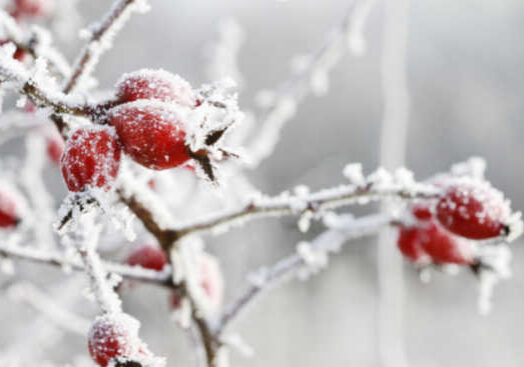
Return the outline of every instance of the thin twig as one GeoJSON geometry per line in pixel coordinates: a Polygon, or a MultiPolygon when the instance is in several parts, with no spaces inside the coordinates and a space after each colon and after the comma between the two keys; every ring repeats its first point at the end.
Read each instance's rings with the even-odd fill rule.
{"type": "Polygon", "coordinates": [[[354,31],[360,32],[374,0],[353,0],[339,24],[329,32],[325,40],[318,49],[311,53],[306,66],[298,73],[291,76],[276,92],[272,98],[275,102],[268,107],[260,119],[260,128],[252,139],[247,150],[250,154],[249,166],[253,168],[257,166],[266,158],[270,156],[279,139],[279,134],[285,124],[294,114],[296,106],[312,91],[311,80],[314,74],[320,70],[327,75],[338,62],[342,54],[344,43],[348,42],[348,34],[354,31]]]}
{"type": "MultiPolygon", "coordinates": [[[[285,279],[299,269],[308,265],[306,259],[298,253],[294,253],[276,263],[268,268],[264,267],[254,274],[251,284],[242,294],[227,307],[220,318],[214,331],[217,338],[221,336],[227,328],[241,313],[245,309],[264,291],[269,289],[279,282],[285,279]]],[[[346,242],[352,239],[360,238],[377,233],[381,229],[385,227],[398,225],[400,223],[395,218],[385,215],[377,214],[379,215],[371,215],[352,220],[350,224],[342,228],[330,229],[317,236],[309,245],[312,251],[322,255],[326,255],[331,252],[336,252],[346,242]]]]}
{"type": "MultiPolygon", "coordinates": [[[[5,246],[0,243],[0,256],[7,258],[38,263],[60,267],[65,269],[69,269],[77,271],[85,271],[85,267],[81,262],[76,259],[72,259],[56,252],[39,250],[39,248],[15,246],[5,246]]],[[[148,283],[166,287],[173,288],[174,286],[171,280],[171,272],[169,268],[165,268],[162,272],[152,270],[104,261],[102,266],[110,273],[114,273],[119,275],[126,279],[148,283]]]]}
{"type": "Polygon", "coordinates": [[[265,217],[289,215],[301,215],[308,211],[315,213],[357,203],[362,201],[377,200],[390,198],[411,199],[433,199],[438,198],[440,194],[434,187],[425,185],[416,185],[409,187],[401,185],[392,185],[384,188],[367,183],[363,185],[348,185],[326,190],[322,190],[311,194],[306,197],[294,196],[289,195],[284,197],[264,199],[259,203],[251,203],[241,208],[216,215],[208,219],[193,223],[181,228],[175,229],[178,238],[193,233],[210,231],[218,228],[237,223],[244,223],[249,220],[265,217]]]}

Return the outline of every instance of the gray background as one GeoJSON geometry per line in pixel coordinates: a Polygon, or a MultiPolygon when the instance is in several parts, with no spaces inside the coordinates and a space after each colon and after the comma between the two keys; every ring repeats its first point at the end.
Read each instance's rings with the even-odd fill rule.
{"type": "MultiPolygon", "coordinates": [[[[516,0],[430,0],[412,1],[409,18],[408,63],[408,84],[412,99],[406,165],[415,172],[417,178],[424,178],[472,155],[481,155],[487,159],[489,179],[512,199],[514,208],[521,209],[524,205],[522,157],[524,153],[522,118],[524,110],[524,45],[524,2],[516,0]]],[[[312,50],[323,41],[326,31],[339,21],[348,5],[347,1],[331,0],[250,1],[240,0],[218,1],[202,0],[154,1],[151,13],[136,16],[118,37],[116,46],[102,60],[96,72],[103,87],[111,87],[122,73],[144,67],[160,67],[178,73],[195,85],[206,82],[204,48],[216,36],[218,21],[226,16],[233,16],[245,30],[246,40],[240,52],[240,68],[246,83],[240,98],[241,107],[252,109],[254,95],[259,89],[276,87],[290,73],[289,61],[294,55],[312,50]]],[[[234,365],[265,366],[378,366],[376,332],[377,278],[375,259],[375,240],[355,241],[332,261],[332,266],[308,282],[289,283],[265,295],[235,326],[256,351],[256,358],[246,361],[233,352],[234,365]]],[[[372,12],[365,34],[368,44],[368,53],[359,59],[346,55],[332,73],[330,94],[322,98],[307,98],[294,119],[285,127],[284,135],[275,152],[251,177],[262,191],[276,193],[300,183],[316,188],[341,182],[341,170],[346,163],[358,161],[369,171],[378,166],[379,132],[382,110],[380,68],[382,5],[381,1],[372,12]]],[[[514,278],[497,286],[494,311],[485,318],[476,312],[476,282],[467,271],[455,277],[436,273],[430,285],[420,283],[414,270],[406,264],[406,346],[410,364],[417,367],[494,366],[515,367],[523,365],[524,310],[524,254],[519,240],[514,246],[514,278]]],[[[305,235],[299,234],[292,221],[267,220],[208,241],[209,250],[220,255],[226,272],[228,297],[237,294],[244,284],[243,276],[251,269],[271,263],[293,250],[296,242],[312,237],[317,229],[305,235]]],[[[187,338],[166,321],[167,305],[163,291],[143,286],[124,296],[126,310],[143,320],[142,334],[156,353],[169,356],[169,366],[190,366],[187,338]]],[[[54,359],[66,362],[75,354],[84,351],[85,339],[72,335],[53,349],[54,359]]],[[[79,1],[85,24],[106,11],[108,0],[79,1]]],[[[4,312],[18,311],[20,334],[34,314],[2,301],[4,312]]],[[[74,55],[82,43],[67,46],[69,55],[74,55]]],[[[5,343],[13,334],[3,333],[1,340],[5,343]]]]}

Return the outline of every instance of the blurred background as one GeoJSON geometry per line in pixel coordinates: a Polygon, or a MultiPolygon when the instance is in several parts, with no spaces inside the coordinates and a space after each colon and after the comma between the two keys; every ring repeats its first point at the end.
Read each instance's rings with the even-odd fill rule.
{"type": "MultiPolygon", "coordinates": [[[[420,180],[474,155],[484,157],[488,162],[487,178],[510,198],[515,209],[524,208],[523,165],[524,66],[524,2],[517,0],[429,0],[410,3],[407,48],[407,77],[411,100],[406,164],[420,180]]],[[[179,74],[196,86],[209,81],[210,47],[218,39],[221,21],[233,18],[241,30],[244,39],[237,57],[241,74],[240,108],[257,112],[255,97],[260,90],[277,88],[291,73],[290,61],[297,55],[312,52],[321,45],[330,29],[339,23],[349,4],[347,0],[225,1],[196,0],[152,1],[149,14],[134,16],[118,38],[115,47],[102,58],[96,74],[104,88],[111,88],[122,73],[144,68],[162,68],[179,74]]],[[[255,357],[247,360],[232,351],[233,366],[379,366],[377,355],[377,288],[376,237],[351,243],[331,261],[331,266],[306,282],[292,281],[265,294],[234,326],[256,352],[255,357]]],[[[346,53],[331,75],[329,93],[322,98],[306,97],[294,117],[285,127],[274,155],[249,176],[262,192],[273,194],[304,183],[313,189],[340,184],[343,180],[341,172],[346,163],[361,162],[368,173],[379,165],[380,128],[383,110],[380,70],[383,22],[383,1],[377,1],[364,30],[368,50],[361,58],[346,53]]],[[[430,284],[421,283],[412,265],[405,263],[405,348],[410,365],[420,367],[496,366],[517,367],[524,365],[524,321],[519,312],[524,309],[524,253],[521,239],[514,244],[513,278],[496,287],[494,308],[487,317],[477,313],[477,282],[466,270],[455,276],[435,273],[430,284]]],[[[246,273],[261,266],[270,264],[294,250],[297,242],[313,238],[321,226],[301,235],[294,221],[268,219],[205,241],[210,252],[219,255],[226,277],[226,300],[238,294],[246,284],[246,273]]],[[[192,357],[188,338],[163,316],[169,314],[165,291],[141,284],[123,296],[126,311],[142,320],[142,335],[154,352],[168,357],[169,366],[190,366],[192,357]]],[[[3,348],[13,337],[22,342],[39,318],[33,310],[1,299],[2,324],[10,322],[9,332],[0,333],[3,348]]],[[[87,353],[84,338],[71,334],[45,350],[46,358],[65,363],[78,353],[87,353]]],[[[54,269],[21,263],[27,274],[38,274],[43,288],[51,292],[67,285],[65,277],[54,269]],[[53,287],[41,280],[53,278],[58,281],[53,287]]],[[[107,0],[79,0],[82,26],[100,17],[108,8],[107,0]]],[[[62,42],[71,60],[84,42],[62,42]]],[[[50,176],[59,200],[64,193],[59,175],[50,176]]],[[[378,209],[376,205],[355,210],[358,215],[378,209]]]]}

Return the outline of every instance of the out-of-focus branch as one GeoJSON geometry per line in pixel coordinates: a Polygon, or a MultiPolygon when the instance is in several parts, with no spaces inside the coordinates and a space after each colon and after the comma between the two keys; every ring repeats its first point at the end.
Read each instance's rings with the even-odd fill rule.
{"type": "MultiPolygon", "coordinates": [[[[52,251],[46,251],[35,248],[0,244],[0,256],[7,258],[44,264],[60,267],[65,269],[69,269],[77,271],[85,271],[85,267],[81,262],[77,260],[52,251]]],[[[171,278],[171,272],[169,268],[165,268],[165,270],[161,272],[156,271],[139,267],[133,267],[126,265],[109,262],[103,262],[104,268],[110,273],[118,274],[124,278],[131,280],[143,282],[171,288],[174,288],[171,278]]]]}
{"type": "Polygon", "coordinates": [[[101,55],[111,47],[113,39],[122,28],[133,12],[143,12],[147,10],[148,6],[145,0],[116,0],[111,9],[103,19],[98,23],[92,25],[88,31],[90,36],[88,44],[84,48],[76,63],[72,74],[64,87],[64,92],[68,93],[74,90],[82,80],[89,76],[98,62],[101,55]]]}
{"type": "Polygon", "coordinates": [[[219,338],[230,324],[264,291],[269,289],[280,281],[290,276],[299,269],[309,266],[325,266],[326,256],[330,253],[337,252],[343,244],[352,239],[360,238],[377,233],[382,228],[394,225],[398,225],[399,221],[389,215],[371,215],[352,220],[346,225],[339,228],[329,229],[314,239],[308,246],[308,251],[311,253],[312,257],[321,256],[321,263],[317,264],[310,264],[309,261],[316,261],[310,259],[299,251],[279,261],[273,265],[267,268],[265,267],[254,273],[251,280],[251,285],[235,300],[225,309],[214,331],[215,335],[219,338]]]}
{"type": "Polygon", "coordinates": [[[17,48],[26,52],[34,58],[41,57],[47,60],[51,68],[63,78],[66,78],[70,75],[71,69],[65,57],[55,48],[51,46],[51,36],[48,31],[36,26],[32,26],[32,31],[28,37],[14,18],[5,11],[0,8],[0,23],[4,30],[8,39],[15,44],[17,48]]]}
{"type": "Polygon", "coordinates": [[[272,102],[260,119],[261,128],[256,133],[248,145],[249,159],[249,167],[257,167],[262,161],[270,156],[279,140],[280,132],[287,121],[294,116],[297,105],[313,90],[314,78],[320,78],[323,84],[327,83],[328,74],[338,62],[345,49],[344,45],[348,43],[353,52],[358,55],[363,52],[363,43],[361,32],[373,4],[375,0],[354,0],[350,5],[342,20],[328,35],[324,43],[308,57],[308,62],[299,73],[294,75],[280,87],[272,97],[272,102]]]}

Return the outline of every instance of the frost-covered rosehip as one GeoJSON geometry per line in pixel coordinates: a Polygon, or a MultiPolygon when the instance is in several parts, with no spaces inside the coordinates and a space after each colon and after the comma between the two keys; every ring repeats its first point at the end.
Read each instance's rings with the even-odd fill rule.
{"type": "Polygon", "coordinates": [[[185,142],[186,133],[184,124],[179,114],[166,103],[142,100],[123,104],[112,109],[109,113],[109,121],[116,129],[126,153],[138,163],[148,168],[158,170],[168,169],[181,165],[190,159],[190,151],[185,142]]]}
{"type": "Polygon", "coordinates": [[[75,131],[67,140],[60,162],[62,174],[69,190],[74,192],[83,191],[89,186],[102,188],[109,190],[119,171],[121,151],[121,147],[116,134],[112,128],[94,126],[87,128],[81,128],[75,131]]]}
{"type": "Polygon", "coordinates": [[[153,100],[157,100],[170,103],[176,103],[183,106],[192,107],[196,106],[196,99],[190,84],[178,75],[175,75],[164,70],[159,70],[144,69],[123,75],[116,85],[118,99],[123,102],[130,102],[142,99],[153,100]]]}
{"type": "Polygon", "coordinates": [[[165,254],[163,250],[157,246],[145,245],[133,251],[127,258],[125,262],[129,265],[134,266],[138,265],[144,268],[154,270],[161,271],[167,263],[167,259],[165,254]]]}
{"type": "Polygon", "coordinates": [[[507,222],[510,212],[509,205],[504,199],[502,194],[485,182],[469,179],[457,179],[454,183],[449,185],[446,189],[444,196],[440,199],[437,205],[437,218],[444,227],[455,234],[471,239],[486,239],[496,237],[504,234],[507,229],[506,220],[507,222]]]}
{"type": "Polygon", "coordinates": [[[430,256],[433,262],[437,264],[452,264],[467,265],[473,263],[475,256],[475,249],[473,243],[466,239],[454,235],[443,228],[438,223],[434,222],[427,226],[418,229],[418,237],[421,247],[426,254],[430,256]]]}
{"type": "Polygon", "coordinates": [[[441,265],[446,264],[468,265],[474,262],[476,252],[474,244],[470,241],[455,235],[442,228],[436,221],[431,221],[419,227],[407,228],[400,228],[397,245],[402,254],[416,264],[425,265],[432,263],[441,265]]]}
{"type": "MultiPolygon", "coordinates": [[[[196,291],[195,297],[203,297],[203,300],[211,311],[216,311],[220,306],[222,302],[224,287],[222,272],[221,272],[220,267],[215,257],[206,253],[202,253],[198,258],[198,272],[196,275],[199,281],[200,289],[196,291]]],[[[175,309],[179,308],[181,304],[180,292],[174,291],[171,295],[170,300],[171,306],[175,309]]]]}
{"type": "Polygon", "coordinates": [[[13,13],[15,17],[23,16],[30,17],[42,17],[50,15],[53,11],[55,7],[55,0],[14,0],[14,9],[13,13]]]}
{"type": "Polygon", "coordinates": [[[14,199],[9,192],[0,189],[0,228],[14,228],[20,221],[17,212],[17,207],[16,203],[14,199]]]}
{"type": "Polygon", "coordinates": [[[137,320],[126,314],[119,313],[117,314],[109,314],[97,317],[88,333],[88,346],[89,352],[93,360],[99,365],[103,367],[107,366],[110,362],[116,358],[130,359],[140,354],[143,349],[141,340],[139,339],[138,332],[140,325],[137,320]]]}

